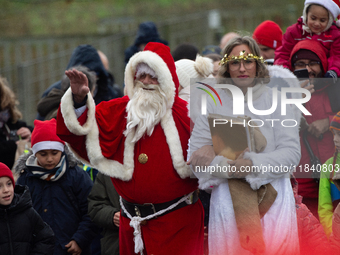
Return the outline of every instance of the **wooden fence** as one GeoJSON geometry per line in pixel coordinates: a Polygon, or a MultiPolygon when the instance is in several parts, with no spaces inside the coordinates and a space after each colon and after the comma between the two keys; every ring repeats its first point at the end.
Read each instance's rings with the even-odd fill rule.
{"type": "MultiPolygon", "coordinates": [[[[19,107],[23,114],[25,120],[28,124],[32,125],[36,115],[36,106],[43,92],[52,84],[61,79],[69,60],[72,52],[79,44],[90,44],[105,53],[109,59],[111,71],[116,79],[116,83],[122,86],[125,66],[124,61],[124,50],[133,43],[136,34],[136,30],[126,30],[110,35],[103,36],[99,35],[64,37],[46,37],[30,38],[0,39],[0,75],[7,78],[18,98],[20,103],[19,107]]],[[[292,16],[285,13],[283,18],[279,15],[282,11],[275,10],[257,11],[259,14],[255,15],[254,10],[250,12],[220,11],[214,10],[168,19],[161,22],[154,21],[157,25],[161,37],[168,41],[171,49],[173,49],[179,44],[185,42],[192,43],[201,50],[204,46],[213,44],[218,45],[220,36],[225,32],[234,31],[248,31],[252,32],[259,23],[266,19],[270,19],[276,21],[283,27],[293,23],[292,16]],[[220,24],[211,25],[212,16],[216,18],[217,14],[220,24]]],[[[137,28],[138,24],[134,26],[137,28]]]]}

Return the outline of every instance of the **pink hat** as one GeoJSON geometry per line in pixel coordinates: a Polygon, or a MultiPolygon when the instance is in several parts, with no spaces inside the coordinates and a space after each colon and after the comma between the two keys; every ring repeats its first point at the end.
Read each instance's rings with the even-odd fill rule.
{"type": "Polygon", "coordinates": [[[15,184],[15,183],[12,172],[9,168],[8,166],[3,163],[0,162],[0,178],[3,177],[7,177],[11,179],[13,186],[14,188],[15,184]]]}
{"type": "Polygon", "coordinates": [[[34,123],[34,129],[32,133],[31,139],[31,143],[32,149],[34,156],[38,151],[45,150],[58,150],[63,152],[64,150],[65,142],[63,141],[57,136],[56,131],[56,119],[50,119],[52,120],[43,121],[35,120],[34,123]]]}
{"type": "Polygon", "coordinates": [[[273,22],[274,21],[267,20],[258,25],[253,34],[253,39],[259,44],[264,45],[270,48],[275,49],[281,46],[282,44],[282,36],[283,34],[281,29],[277,23],[273,22]]]}

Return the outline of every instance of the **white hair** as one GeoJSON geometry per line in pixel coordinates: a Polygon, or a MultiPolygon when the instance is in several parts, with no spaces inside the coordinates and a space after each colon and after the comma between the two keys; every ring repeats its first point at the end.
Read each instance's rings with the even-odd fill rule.
{"type": "Polygon", "coordinates": [[[136,79],[139,79],[142,74],[149,74],[151,77],[158,78],[154,70],[147,65],[146,63],[142,62],[143,63],[139,63],[136,68],[136,79]]]}

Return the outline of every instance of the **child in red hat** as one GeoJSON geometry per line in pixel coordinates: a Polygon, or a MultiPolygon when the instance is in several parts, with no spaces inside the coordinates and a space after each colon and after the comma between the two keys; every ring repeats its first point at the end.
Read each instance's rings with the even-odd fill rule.
{"type": "Polygon", "coordinates": [[[91,221],[87,213],[87,197],[92,188],[93,183],[88,174],[79,167],[78,162],[73,155],[67,148],[64,143],[56,134],[56,120],[52,119],[47,121],[34,120],[35,127],[32,133],[31,142],[31,151],[20,158],[15,169],[21,175],[16,183],[27,185],[30,189],[34,208],[51,227],[55,233],[56,241],[54,254],[91,254],[91,243],[93,239],[98,233],[98,228],[91,221]]]}
{"type": "Polygon", "coordinates": [[[49,255],[53,253],[54,247],[54,235],[52,230],[42,219],[37,212],[33,209],[29,190],[27,186],[15,185],[13,175],[10,169],[4,164],[0,162],[0,248],[1,254],[18,254],[22,255],[29,254],[44,254],[49,255]]]}
{"type": "Polygon", "coordinates": [[[298,42],[302,40],[312,40],[320,42],[327,51],[328,66],[328,70],[324,70],[325,74],[324,77],[329,78],[333,78],[333,82],[335,83],[340,75],[340,30],[335,22],[340,12],[339,6],[333,0],[305,0],[303,14],[298,20],[297,23],[287,28],[286,32],[283,37],[282,46],[277,49],[275,53],[275,65],[282,65],[287,68],[289,68],[289,59],[291,51],[298,42]]]}

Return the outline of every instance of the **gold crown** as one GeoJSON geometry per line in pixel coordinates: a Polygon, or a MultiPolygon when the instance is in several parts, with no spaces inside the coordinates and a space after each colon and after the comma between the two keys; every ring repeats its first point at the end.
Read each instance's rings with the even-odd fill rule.
{"type": "Polygon", "coordinates": [[[261,57],[254,55],[251,53],[245,54],[245,50],[241,51],[239,56],[228,56],[226,53],[220,62],[220,65],[223,65],[232,60],[239,60],[244,59],[242,60],[254,59],[260,61],[262,63],[264,63],[264,60],[262,56],[261,57]]]}

